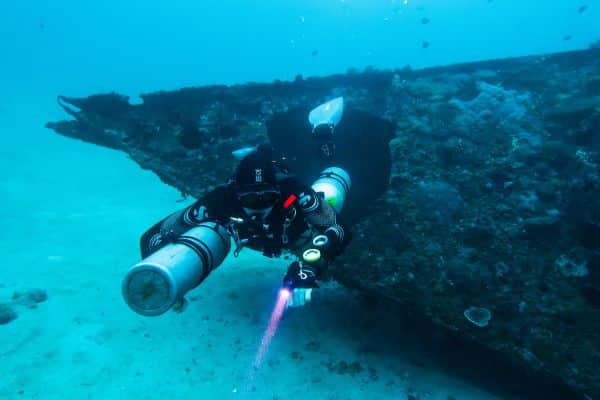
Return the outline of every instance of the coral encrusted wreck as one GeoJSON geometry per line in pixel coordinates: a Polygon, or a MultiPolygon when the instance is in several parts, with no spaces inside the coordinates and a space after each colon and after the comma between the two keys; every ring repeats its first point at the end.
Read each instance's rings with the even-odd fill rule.
{"type": "Polygon", "coordinates": [[[349,109],[361,110],[394,125],[393,137],[379,137],[390,158],[389,183],[369,202],[367,210],[354,224],[354,242],[332,270],[338,282],[414,310],[437,326],[494,352],[533,374],[549,376],[567,388],[561,398],[600,398],[600,129],[600,48],[569,53],[482,62],[421,70],[367,71],[268,84],[200,87],[141,95],[143,103],[131,106],[126,97],[117,94],[97,95],[86,98],[60,98],[60,103],[73,119],[46,125],[57,133],[126,152],[132,159],[184,193],[197,196],[226,179],[235,163],[231,151],[269,139],[268,124],[277,116],[294,109],[313,107],[336,96],[344,96],[349,109]],[[472,324],[462,313],[473,305],[485,305],[493,317],[484,330],[472,324]]]}

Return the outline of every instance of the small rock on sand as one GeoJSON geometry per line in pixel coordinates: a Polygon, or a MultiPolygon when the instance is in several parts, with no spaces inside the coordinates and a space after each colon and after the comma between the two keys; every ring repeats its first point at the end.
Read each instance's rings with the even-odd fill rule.
{"type": "Polygon", "coordinates": [[[11,322],[16,319],[18,315],[17,314],[10,305],[2,304],[0,304],[0,325],[7,324],[11,322]]]}
{"type": "Polygon", "coordinates": [[[36,308],[37,304],[43,302],[47,300],[47,294],[44,290],[40,289],[33,289],[27,291],[19,292],[15,292],[12,297],[15,303],[31,308],[36,308]]]}

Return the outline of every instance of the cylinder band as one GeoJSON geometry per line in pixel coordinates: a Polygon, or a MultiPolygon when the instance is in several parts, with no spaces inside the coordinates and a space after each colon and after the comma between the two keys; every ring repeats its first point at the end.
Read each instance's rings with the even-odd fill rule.
{"type": "Polygon", "coordinates": [[[349,187],[346,181],[343,176],[335,172],[331,171],[326,171],[328,172],[324,172],[319,176],[322,178],[329,178],[338,182],[341,184],[346,194],[349,192],[349,187]]]}
{"type": "Polygon", "coordinates": [[[178,238],[177,242],[185,245],[192,249],[201,259],[206,267],[203,272],[202,280],[203,280],[214,267],[214,258],[212,252],[205,243],[193,237],[183,236],[178,238]]]}

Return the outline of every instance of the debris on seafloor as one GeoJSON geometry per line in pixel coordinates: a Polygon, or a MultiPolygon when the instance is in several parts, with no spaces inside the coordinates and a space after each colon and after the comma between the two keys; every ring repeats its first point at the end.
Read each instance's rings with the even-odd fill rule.
{"type": "Polygon", "coordinates": [[[477,326],[481,328],[487,327],[492,317],[491,312],[487,308],[479,307],[470,307],[464,311],[464,315],[468,321],[477,326]]]}
{"type": "Polygon", "coordinates": [[[13,301],[17,304],[30,308],[36,308],[38,304],[47,300],[47,294],[44,290],[40,289],[33,289],[29,290],[20,292],[15,292],[12,297],[13,301]]]}
{"type": "Polygon", "coordinates": [[[16,319],[18,316],[17,314],[12,307],[8,304],[0,304],[0,325],[4,325],[9,323],[16,319]]]}
{"type": "Polygon", "coordinates": [[[34,289],[20,292],[14,292],[10,301],[0,304],[0,325],[8,324],[18,318],[18,314],[15,310],[15,306],[23,306],[29,308],[36,308],[39,303],[46,301],[47,295],[45,291],[41,289],[34,289]]]}

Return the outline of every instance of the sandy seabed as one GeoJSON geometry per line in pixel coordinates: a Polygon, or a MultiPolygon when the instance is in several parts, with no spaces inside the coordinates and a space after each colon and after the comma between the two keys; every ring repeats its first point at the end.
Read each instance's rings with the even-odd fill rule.
{"type": "Polygon", "coordinates": [[[464,382],[442,366],[446,361],[422,348],[409,326],[390,332],[382,314],[374,312],[357,294],[332,284],[316,291],[312,304],[286,313],[260,367],[254,372],[252,365],[271,312],[286,264],[284,260],[271,260],[245,249],[238,259],[231,256],[202,285],[191,293],[189,307],[182,315],[171,312],[156,318],[141,317],[128,309],[120,294],[120,283],[129,266],[138,261],[138,240],[141,233],[159,218],[183,206],[178,193],[120,153],[60,137],[42,128],[48,114],[20,115],[4,108],[0,114],[0,251],[3,256],[0,271],[0,303],[10,303],[13,292],[38,288],[47,291],[48,299],[34,308],[13,304],[19,318],[0,327],[0,399],[170,399],[398,399],[479,400],[498,398],[471,383],[464,382]]]}

